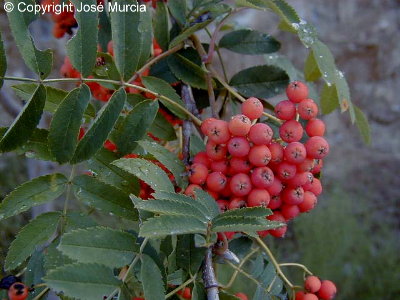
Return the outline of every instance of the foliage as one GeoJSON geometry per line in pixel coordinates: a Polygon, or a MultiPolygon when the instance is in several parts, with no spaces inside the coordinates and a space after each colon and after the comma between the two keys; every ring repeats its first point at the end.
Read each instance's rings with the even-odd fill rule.
{"type": "MultiPolygon", "coordinates": [[[[26,281],[47,286],[40,298],[50,289],[62,298],[89,299],[129,299],[143,294],[147,300],[158,300],[171,297],[188,285],[193,289],[192,299],[201,300],[210,289],[201,278],[201,265],[208,250],[217,248],[228,232],[238,232],[230,244],[231,256],[220,256],[226,264],[222,266],[217,278],[221,285],[220,299],[239,299],[233,295],[239,287],[254,299],[286,299],[292,297],[295,287],[284,275],[269,249],[256,232],[282,227],[282,223],[268,220],[271,210],[262,207],[238,209],[221,213],[212,196],[199,189],[192,198],[180,192],[187,187],[187,154],[199,152],[189,148],[205,148],[200,132],[189,132],[201,123],[198,108],[206,108],[216,115],[224,117],[226,105],[214,106],[212,99],[222,103],[228,98],[232,108],[246,97],[256,96],[264,100],[266,108],[273,109],[266,99],[280,94],[291,80],[304,78],[312,82],[322,79],[321,108],[327,114],[339,107],[342,112],[348,111],[352,122],[356,122],[365,141],[371,142],[367,118],[351,101],[349,88],[343,75],[337,68],[330,50],[319,40],[314,27],[305,21],[283,0],[237,0],[235,5],[220,1],[192,0],[157,2],[156,9],[147,4],[146,12],[112,12],[108,15],[95,12],[75,12],[75,24],[69,28],[74,34],[66,44],[67,58],[62,70],[67,78],[47,78],[52,70],[53,60],[52,50],[38,50],[29,32],[29,24],[38,17],[33,13],[14,11],[7,14],[11,31],[24,62],[38,77],[34,79],[5,76],[7,65],[3,44],[0,36],[0,88],[5,80],[29,82],[13,86],[16,94],[27,103],[9,127],[0,130],[0,151],[29,155],[34,158],[71,166],[71,174],[49,174],[21,184],[0,202],[0,222],[66,194],[63,211],[42,214],[22,228],[11,245],[6,258],[5,269],[15,274],[27,267],[24,274],[26,281]],[[216,24],[216,35],[228,17],[245,7],[266,10],[281,17],[279,27],[297,35],[309,52],[303,75],[296,71],[284,57],[264,65],[243,69],[229,79],[218,74],[211,65],[214,51],[222,48],[245,55],[277,54],[281,44],[270,34],[249,29],[236,29],[224,35],[218,44],[213,38],[203,45],[195,34],[216,24]],[[95,209],[130,225],[108,226],[90,216],[95,209]],[[51,84],[64,81],[76,82],[77,87],[70,91],[53,88],[51,84]],[[81,207],[84,215],[78,222],[68,205],[74,199],[81,207]],[[45,111],[52,115],[49,128],[37,128],[45,111]],[[87,174],[75,174],[75,165],[88,166],[87,174]],[[112,32],[107,41],[104,32],[112,32]],[[233,285],[242,280],[244,285],[233,285]],[[98,100],[105,102],[99,108],[98,100]]],[[[70,0],[74,5],[97,4],[95,0],[70,0]]],[[[276,123],[267,111],[262,121],[276,123]]],[[[117,0],[121,4],[139,4],[132,0],[117,0]]]]}

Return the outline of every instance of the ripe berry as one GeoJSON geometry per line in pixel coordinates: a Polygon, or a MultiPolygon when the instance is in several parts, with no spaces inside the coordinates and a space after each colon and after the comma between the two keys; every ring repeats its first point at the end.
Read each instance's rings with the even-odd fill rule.
{"type": "Polygon", "coordinates": [[[316,276],[308,276],[305,281],[304,284],[304,288],[310,293],[314,293],[318,292],[321,287],[321,283],[320,279],[316,276]]]}
{"type": "Polygon", "coordinates": [[[270,201],[270,196],[266,189],[253,189],[249,194],[247,200],[247,206],[249,207],[253,207],[258,206],[267,207],[270,201]]]}
{"type": "Polygon", "coordinates": [[[279,102],[275,107],[275,114],[279,119],[284,120],[290,120],[295,118],[296,114],[296,107],[294,103],[288,100],[286,100],[279,102]]]}
{"type": "Polygon", "coordinates": [[[249,176],[243,173],[241,173],[234,175],[231,179],[230,184],[230,188],[232,192],[235,196],[242,197],[248,195],[252,188],[252,185],[249,176]]]}
{"type": "Polygon", "coordinates": [[[193,159],[193,163],[197,163],[205,165],[208,169],[210,166],[210,164],[211,162],[206,152],[200,152],[196,154],[193,159]]]}
{"type": "Polygon", "coordinates": [[[250,129],[249,133],[249,137],[250,141],[256,145],[265,145],[270,143],[272,139],[273,135],[273,131],[272,131],[271,127],[266,124],[262,123],[258,123],[254,125],[250,129]]]}
{"type": "Polygon", "coordinates": [[[207,131],[206,135],[208,136],[210,140],[218,144],[222,144],[226,143],[230,139],[230,135],[227,122],[222,120],[214,120],[214,121],[210,123],[207,127],[207,131]]]}
{"type": "Polygon", "coordinates": [[[332,281],[327,280],[323,280],[321,283],[321,287],[318,293],[318,297],[322,299],[323,300],[330,300],[334,298],[336,294],[337,290],[336,286],[335,285],[332,281]]]}
{"type": "Polygon", "coordinates": [[[263,112],[263,106],[261,102],[257,98],[253,97],[250,98],[249,98],[244,102],[243,102],[241,107],[242,113],[252,120],[257,119],[261,117],[263,112]]]}
{"type": "Polygon", "coordinates": [[[286,162],[282,162],[277,166],[276,171],[279,178],[284,181],[288,180],[294,177],[296,173],[296,166],[292,164],[290,164],[286,162]]]}
{"type": "Polygon", "coordinates": [[[224,189],[219,192],[223,197],[228,198],[232,195],[232,192],[230,188],[230,180],[232,179],[228,178],[227,181],[226,185],[225,185],[224,189]]]}
{"type": "Polygon", "coordinates": [[[213,172],[209,174],[206,180],[207,188],[212,191],[218,192],[224,189],[224,188],[227,183],[227,179],[225,175],[220,172],[213,172]]]}
{"type": "Polygon", "coordinates": [[[237,136],[246,136],[249,132],[251,127],[251,123],[250,119],[247,116],[239,114],[241,115],[237,115],[233,116],[228,124],[229,130],[232,135],[237,136]]]}
{"type": "Polygon", "coordinates": [[[253,146],[250,151],[249,154],[249,160],[252,165],[259,167],[265,166],[270,162],[271,158],[271,153],[269,149],[266,145],[259,145],[257,146],[253,146]]]}
{"type": "Polygon", "coordinates": [[[286,94],[289,100],[295,103],[299,103],[300,102],[308,97],[308,86],[303,83],[299,81],[294,81],[289,84],[286,90],[286,94]]]}
{"type": "Polygon", "coordinates": [[[241,300],[248,300],[248,298],[246,294],[242,293],[236,293],[235,296],[241,300]]]}
{"type": "Polygon", "coordinates": [[[283,204],[280,209],[282,214],[287,221],[292,219],[299,215],[300,213],[300,211],[297,205],[295,205],[283,204]]]}
{"type": "Polygon", "coordinates": [[[299,208],[301,213],[303,213],[308,212],[314,208],[317,202],[317,198],[313,193],[309,191],[305,191],[304,194],[304,198],[303,202],[298,205],[299,208]]]}
{"type": "Polygon", "coordinates": [[[251,169],[251,165],[249,161],[244,158],[232,157],[230,161],[230,171],[232,174],[243,173],[248,173],[251,169]]]}
{"type": "Polygon", "coordinates": [[[307,156],[311,158],[317,159],[321,159],[325,157],[329,152],[329,145],[327,141],[322,137],[318,136],[314,136],[307,140],[306,144],[305,142],[305,147],[307,152],[307,156]]]}
{"type": "Polygon", "coordinates": [[[191,289],[189,287],[185,287],[184,289],[176,293],[179,295],[183,298],[186,299],[191,299],[192,295],[191,297],[191,289]]]}
{"type": "Polygon", "coordinates": [[[313,170],[314,164],[315,164],[314,159],[307,157],[302,163],[297,165],[297,168],[298,172],[311,172],[312,168],[313,170]]]}
{"type": "Polygon", "coordinates": [[[190,184],[185,190],[184,194],[191,197],[194,197],[195,195],[194,193],[195,189],[201,189],[201,186],[200,186],[196,184],[190,184]]]}
{"type": "Polygon", "coordinates": [[[200,185],[204,184],[206,179],[208,175],[208,171],[207,167],[201,164],[195,164],[192,164],[189,170],[189,180],[192,184],[196,184],[200,185]]]}
{"type": "Polygon", "coordinates": [[[201,130],[203,134],[208,136],[208,134],[210,130],[211,127],[216,120],[217,122],[217,119],[213,118],[208,118],[202,122],[201,126],[201,130]]]}
{"type": "Polygon", "coordinates": [[[215,143],[212,141],[208,141],[206,145],[206,150],[207,156],[211,159],[216,161],[225,159],[227,151],[227,147],[224,145],[219,144],[215,143]]]}
{"type": "Polygon", "coordinates": [[[297,109],[300,117],[305,120],[309,120],[316,117],[318,113],[318,107],[316,103],[311,99],[303,99],[299,104],[297,109]]]}
{"type": "Polygon", "coordinates": [[[232,199],[231,200],[229,203],[229,207],[228,205],[229,210],[236,209],[238,209],[246,207],[247,205],[246,201],[242,198],[237,197],[232,199]]]}
{"type": "Polygon", "coordinates": [[[297,291],[295,295],[295,300],[304,300],[305,293],[302,291],[297,291]]]}
{"type": "Polygon", "coordinates": [[[277,164],[283,161],[284,151],[283,147],[281,144],[277,143],[272,143],[268,146],[271,153],[271,163],[276,164],[277,164]]]}
{"type": "Polygon", "coordinates": [[[229,165],[227,160],[221,160],[217,161],[212,161],[211,164],[211,170],[214,172],[221,172],[225,174],[227,173],[229,165]]]}
{"type": "Polygon", "coordinates": [[[303,162],[305,160],[306,156],[306,149],[304,145],[302,143],[298,142],[293,142],[288,144],[284,150],[284,158],[285,158],[287,162],[294,164],[299,164],[303,162]]]}
{"type": "Polygon", "coordinates": [[[271,185],[266,187],[267,190],[271,196],[275,196],[280,194],[283,188],[283,185],[280,179],[276,177],[275,176],[271,185]]]}
{"type": "Polygon", "coordinates": [[[301,172],[297,171],[295,176],[292,178],[286,181],[287,185],[291,187],[295,187],[302,186],[308,182],[308,181],[312,180],[313,176],[310,172],[301,172]]]}
{"type": "Polygon", "coordinates": [[[318,119],[310,119],[307,123],[306,127],[305,128],[306,132],[309,137],[318,136],[323,136],[325,133],[325,128],[326,130],[325,124],[322,120],[318,119]]]}
{"type": "Polygon", "coordinates": [[[268,209],[269,207],[272,211],[273,210],[277,209],[281,207],[282,203],[281,197],[278,195],[276,196],[272,196],[268,205],[268,209]]]}
{"type": "Polygon", "coordinates": [[[284,189],[282,193],[282,199],[284,203],[291,205],[297,205],[303,202],[304,198],[304,191],[302,187],[299,187],[293,188],[288,187],[284,189]]]}
{"type": "Polygon", "coordinates": [[[282,140],[288,143],[295,142],[297,142],[302,138],[303,134],[303,128],[301,124],[298,121],[294,120],[289,120],[282,124],[280,128],[279,129],[279,133],[282,140]]]}
{"type": "MultiPolygon", "coordinates": [[[[270,230],[269,231],[270,234],[275,237],[283,237],[285,234],[287,230],[287,224],[276,229],[270,230]]],[[[267,217],[268,220],[273,221],[279,221],[277,222],[285,223],[286,221],[282,214],[280,212],[276,211],[271,215],[267,217]]]]}
{"type": "Polygon", "coordinates": [[[266,189],[272,185],[274,181],[274,174],[270,168],[266,167],[259,167],[255,169],[254,169],[252,174],[251,175],[251,181],[254,185],[255,186],[259,188],[266,189]]]}
{"type": "Polygon", "coordinates": [[[217,204],[221,213],[222,213],[228,210],[229,202],[225,200],[220,199],[216,201],[217,204]]]}
{"type": "Polygon", "coordinates": [[[22,283],[18,282],[12,284],[8,291],[8,296],[10,300],[24,300],[28,298],[29,294],[29,290],[27,286],[22,283]]]}
{"type": "Polygon", "coordinates": [[[228,145],[227,143],[229,153],[234,157],[244,157],[248,155],[250,150],[250,145],[248,141],[243,137],[234,137],[229,140],[228,145]]]}
{"type": "Polygon", "coordinates": [[[213,199],[218,200],[220,197],[218,192],[215,192],[210,190],[206,190],[207,193],[211,196],[212,196],[213,199]]]}
{"type": "Polygon", "coordinates": [[[303,187],[305,191],[309,191],[318,196],[322,193],[322,186],[320,180],[316,178],[313,178],[311,182],[310,181],[306,183],[303,187]]]}
{"type": "Polygon", "coordinates": [[[308,293],[304,295],[303,300],[318,300],[318,298],[315,294],[309,293],[308,293]]]}

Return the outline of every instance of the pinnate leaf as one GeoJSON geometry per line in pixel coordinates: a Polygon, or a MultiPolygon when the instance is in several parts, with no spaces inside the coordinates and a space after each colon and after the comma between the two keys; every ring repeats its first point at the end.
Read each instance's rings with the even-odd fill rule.
{"type": "Polygon", "coordinates": [[[146,255],[141,255],[141,279],[143,287],[144,293],[145,298],[149,300],[159,300],[165,298],[165,290],[162,275],[157,265],[150,256],[146,255]]]}
{"type": "Polygon", "coordinates": [[[68,180],[63,174],[52,174],[38,177],[21,185],[3,199],[0,205],[0,220],[16,215],[31,208],[54,200],[60,196],[64,191],[68,180]]]}
{"type": "Polygon", "coordinates": [[[61,214],[57,212],[51,212],[40,215],[29,223],[20,231],[11,245],[6,258],[5,265],[5,270],[13,270],[25,261],[34,251],[37,246],[42,244],[49,240],[57,229],[61,214]]]}

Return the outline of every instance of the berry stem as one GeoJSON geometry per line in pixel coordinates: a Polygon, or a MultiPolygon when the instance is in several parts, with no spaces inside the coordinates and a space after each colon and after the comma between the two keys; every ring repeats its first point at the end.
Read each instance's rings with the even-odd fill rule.
{"type": "Polygon", "coordinates": [[[278,265],[281,267],[287,267],[291,266],[300,268],[304,270],[304,272],[305,272],[310,275],[313,275],[313,273],[305,266],[301,264],[295,263],[283,263],[278,265]]]}
{"type": "Polygon", "coordinates": [[[159,61],[168,56],[177,52],[183,48],[184,44],[182,43],[179,44],[155,57],[148,62],[135,73],[128,81],[128,83],[133,82],[138,77],[146,70],[159,61]]]}
{"type": "Polygon", "coordinates": [[[165,299],[167,299],[174,295],[175,294],[179,291],[185,288],[186,286],[195,281],[196,277],[197,276],[194,276],[192,277],[170,292],[165,296],[165,299]]]}
{"type": "Polygon", "coordinates": [[[144,92],[147,92],[154,95],[158,98],[162,99],[168,102],[172,105],[178,108],[187,114],[193,121],[196,125],[201,126],[202,121],[190,112],[185,108],[171,99],[165,96],[159,94],[146,88],[136,85],[124,82],[112,80],[95,78],[67,78],[47,79],[43,80],[27,78],[15,77],[6,76],[4,77],[0,77],[0,79],[9,80],[28,82],[41,83],[46,83],[69,82],[96,82],[107,83],[120,86],[131,87],[144,92]]]}
{"type": "Polygon", "coordinates": [[[237,269],[241,269],[241,268],[246,262],[249,259],[256,253],[260,250],[259,249],[258,247],[251,250],[241,261],[231,278],[229,282],[225,285],[224,284],[223,288],[226,289],[230,288],[236,279],[239,273],[239,270],[237,269]]]}
{"type": "Polygon", "coordinates": [[[270,257],[271,261],[275,268],[277,273],[281,278],[290,288],[292,290],[294,285],[293,285],[286,276],[281,269],[279,264],[275,258],[273,254],[266,244],[264,243],[260,237],[258,237],[255,239],[260,246],[267,254],[270,257]]]}

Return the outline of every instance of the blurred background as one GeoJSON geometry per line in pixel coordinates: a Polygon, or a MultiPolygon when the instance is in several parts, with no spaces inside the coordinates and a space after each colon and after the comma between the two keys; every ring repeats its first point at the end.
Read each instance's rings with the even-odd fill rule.
{"type": "MultiPolygon", "coordinates": [[[[338,300],[352,299],[391,300],[400,299],[400,100],[398,95],[400,84],[400,0],[289,0],[301,17],[315,25],[321,38],[332,50],[339,68],[345,74],[351,89],[353,102],[365,112],[369,120],[372,133],[372,143],[369,147],[363,143],[356,127],[351,124],[348,116],[337,111],[323,118],[327,123],[327,137],[331,145],[331,153],[324,163],[323,185],[325,189],[316,209],[309,214],[300,216],[291,224],[286,238],[282,240],[268,240],[273,246],[281,262],[297,262],[307,265],[313,273],[336,282],[339,288],[338,300]]],[[[278,18],[270,13],[245,10],[229,21],[239,27],[249,27],[274,35],[282,44],[281,53],[287,55],[298,69],[303,70],[307,52],[294,35],[277,30],[278,18]]],[[[29,179],[54,171],[55,165],[12,154],[0,155],[0,200],[17,185],[29,179]]],[[[60,77],[58,70],[63,60],[65,39],[57,40],[53,38],[51,19],[44,17],[32,25],[32,32],[41,49],[50,48],[55,49],[55,67],[52,76],[60,77]]],[[[0,25],[8,57],[8,75],[28,77],[33,75],[24,65],[12,39],[5,13],[0,7],[0,25]]],[[[15,97],[8,81],[0,93],[0,127],[9,125],[22,106],[22,102],[15,97]]],[[[0,223],[0,267],[8,247],[18,229],[31,218],[33,214],[26,214],[0,223]]],[[[239,55],[223,50],[223,57],[230,76],[243,68],[265,63],[264,57],[239,55]]],[[[33,213],[53,208],[48,206],[35,209],[33,213]]],[[[298,272],[291,275],[296,279],[298,272]]]]}

